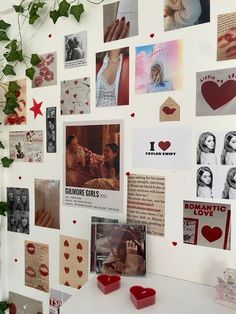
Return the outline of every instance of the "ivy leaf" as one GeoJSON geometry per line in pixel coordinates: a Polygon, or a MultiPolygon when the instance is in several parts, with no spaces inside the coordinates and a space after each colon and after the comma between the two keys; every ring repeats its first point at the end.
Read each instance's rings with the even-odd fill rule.
{"type": "Polygon", "coordinates": [[[8,91],[4,96],[6,99],[11,98],[15,99],[16,101],[16,97],[17,98],[15,93],[8,91]]]}
{"type": "Polygon", "coordinates": [[[22,62],[24,60],[23,55],[23,50],[22,49],[18,51],[18,61],[22,62]]]}
{"type": "MultiPolygon", "coordinates": [[[[6,202],[2,202],[1,200],[0,205],[0,215],[6,216],[6,212],[8,211],[8,207],[6,202]]],[[[5,313],[5,311],[8,307],[8,306],[7,302],[2,301],[1,303],[0,301],[0,311],[4,311],[2,312],[5,313]]]]}
{"type": "Polygon", "coordinates": [[[70,7],[70,4],[65,0],[64,0],[60,2],[59,5],[59,11],[58,9],[59,16],[63,16],[68,17],[68,11],[70,7]]]}
{"type": "Polygon", "coordinates": [[[16,75],[16,74],[12,65],[8,64],[7,64],[2,71],[6,76],[9,75],[16,75]]]}
{"type": "Polygon", "coordinates": [[[2,164],[4,168],[9,168],[11,164],[12,164],[14,160],[7,157],[3,157],[1,160],[2,164]]]}
{"type": "Polygon", "coordinates": [[[13,81],[9,82],[8,86],[8,90],[11,92],[15,93],[17,91],[21,89],[21,85],[20,87],[16,82],[17,81],[13,81]]]}
{"type": "Polygon", "coordinates": [[[35,66],[41,62],[41,60],[38,55],[39,54],[32,54],[31,57],[30,63],[35,66]]]}
{"type": "Polygon", "coordinates": [[[38,3],[34,3],[30,6],[29,13],[29,24],[33,25],[34,23],[40,16],[38,13],[38,10],[43,7],[46,3],[44,2],[36,2],[38,3]]]}
{"type": "MultiPolygon", "coordinates": [[[[0,309],[1,311],[5,311],[9,306],[9,304],[5,301],[1,301],[0,304],[0,309]]],[[[1,203],[5,203],[6,204],[5,202],[0,202],[1,203]]],[[[7,205],[6,206],[6,207],[8,211],[7,205]]]]}
{"type": "Polygon", "coordinates": [[[3,112],[7,115],[12,114],[10,113],[15,113],[15,110],[14,109],[19,107],[19,105],[16,101],[16,100],[12,98],[8,98],[6,101],[6,104],[4,110],[3,108],[3,112]]]}
{"type": "Polygon", "coordinates": [[[0,28],[1,30],[5,30],[11,26],[12,25],[7,23],[3,20],[0,20],[0,28]]]}
{"type": "Polygon", "coordinates": [[[24,13],[24,9],[22,5],[13,5],[13,7],[15,10],[15,12],[20,13],[24,13]]]}
{"type": "Polygon", "coordinates": [[[9,41],[10,40],[7,35],[5,31],[0,30],[0,41],[9,41]]]}
{"type": "Polygon", "coordinates": [[[57,21],[60,16],[57,10],[52,10],[54,11],[50,11],[50,17],[53,21],[53,22],[55,25],[57,21]]]}
{"type": "Polygon", "coordinates": [[[78,23],[80,21],[80,17],[83,12],[84,12],[84,8],[83,4],[78,4],[80,5],[75,5],[71,6],[70,13],[70,14],[74,16],[78,23]]]}
{"type": "Polygon", "coordinates": [[[33,13],[31,13],[29,17],[29,24],[33,25],[36,20],[41,16],[39,15],[35,12],[33,13]]]}
{"type": "Polygon", "coordinates": [[[17,41],[16,40],[12,40],[5,48],[6,48],[10,51],[8,51],[2,55],[6,58],[6,60],[9,62],[18,61],[22,62],[23,60],[23,53],[22,49],[18,50],[17,43],[17,41]]]}
{"type": "Polygon", "coordinates": [[[27,68],[25,72],[26,76],[30,78],[32,81],[35,73],[35,69],[32,67],[28,68],[27,68]]]}
{"type": "Polygon", "coordinates": [[[0,147],[1,149],[5,149],[5,148],[1,141],[0,142],[0,147]]]}

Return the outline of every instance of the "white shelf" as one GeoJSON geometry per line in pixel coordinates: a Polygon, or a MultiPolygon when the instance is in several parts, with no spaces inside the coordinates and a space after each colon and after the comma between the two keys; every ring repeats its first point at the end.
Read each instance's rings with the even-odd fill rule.
{"type": "Polygon", "coordinates": [[[62,314],[79,314],[94,314],[128,314],[137,313],[137,310],[129,299],[129,288],[133,285],[139,285],[146,287],[154,288],[157,292],[157,301],[155,305],[139,310],[140,313],[145,314],[217,314],[235,314],[235,310],[226,306],[220,305],[215,302],[215,298],[216,292],[214,287],[194,283],[167,277],[152,274],[148,274],[146,278],[136,277],[122,277],[121,285],[120,289],[111,293],[112,294],[105,295],[96,287],[96,274],[91,278],[88,283],[66,302],[61,311],[62,314]]]}

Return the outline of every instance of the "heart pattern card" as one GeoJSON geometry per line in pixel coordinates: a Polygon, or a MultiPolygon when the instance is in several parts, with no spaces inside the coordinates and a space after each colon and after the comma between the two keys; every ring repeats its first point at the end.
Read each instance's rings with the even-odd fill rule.
{"type": "Polygon", "coordinates": [[[171,97],[167,97],[169,98],[164,102],[160,108],[160,115],[159,113],[160,118],[160,122],[171,121],[180,121],[180,107],[171,97]]]}
{"type": "Polygon", "coordinates": [[[236,68],[228,68],[230,69],[225,69],[203,72],[198,72],[196,79],[197,84],[196,91],[196,116],[202,116],[225,115],[229,115],[236,114],[236,68]]]}
{"type": "Polygon", "coordinates": [[[25,241],[25,285],[45,292],[49,292],[49,250],[47,244],[38,243],[29,241],[25,241]]]}
{"type": "Polygon", "coordinates": [[[43,305],[41,301],[35,300],[22,295],[20,295],[10,291],[9,294],[9,302],[8,300],[9,306],[9,314],[16,314],[20,313],[31,314],[42,314],[43,312],[43,305]]]}
{"type": "Polygon", "coordinates": [[[90,78],[84,77],[86,78],[80,79],[70,80],[61,82],[61,99],[60,97],[61,113],[63,115],[72,115],[79,114],[90,113],[90,78]]]}
{"type": "Polygon", "coordinates": [[[152,128],[134,129],[132,135],[133,167],[138,168],[167,169],[191,169],[192,141],[192,132],[190,128],[184,127],[178,128],[162,127],[160,128],[152,128]]]}
{"type": "Polygon", "coordinates": [[[231,250],[230,243],[230,237],[231,229],[230,231],[231,217],[231,205],[229,204],[212,203],[189,201],[183,201],[183,242],[188,244],[197,245],[227,250],[231,250]]]}
{"type": "Polygon", "coordinates": [[[79,239],[71,237],[60,235],[60,269],[59,280],[60,284],[79,289],[87,282],[88,278],[88,240],[79,239]]]}

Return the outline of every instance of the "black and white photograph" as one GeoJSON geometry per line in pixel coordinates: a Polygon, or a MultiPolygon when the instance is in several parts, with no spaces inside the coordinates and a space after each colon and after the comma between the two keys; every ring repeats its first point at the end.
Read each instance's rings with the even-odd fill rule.
{"type": "Polygon", "coordinates": [[[65,69],[70,68],[76,67],[87,64],[87,33],[88,32],[84,31],[78,33],[66,35],[64,38],[65,52],[65,69]]]}
{"type": "Polygon", "coordinates": [[[56,148],[56,107],[46,108],[46,122],[47,132],[46,143],[46,147],[47,153],[56,153],[57,149],[56,148]]]}
{"type": "Polygon", "coordinates": [[[29,234],[29,190],[26,188],[20,188],[8,187],[7,190],[7,205],[9,210],[8,211],[8,222],[7,220],[8,227],[8,231],[29,234]]]}

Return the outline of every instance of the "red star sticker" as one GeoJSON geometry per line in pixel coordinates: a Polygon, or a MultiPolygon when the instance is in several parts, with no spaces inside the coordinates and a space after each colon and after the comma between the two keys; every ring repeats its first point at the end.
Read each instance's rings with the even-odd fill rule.
{"type": "Polygon", "coordinates": [[[33,107],[30,108],[30,110],[34,112],[34,118],[35,120],[38,114],[40,115],[43,115],[40,109],[42,105],[42,102],[37,103],[35,99],[33,99],[33,107]]]}

